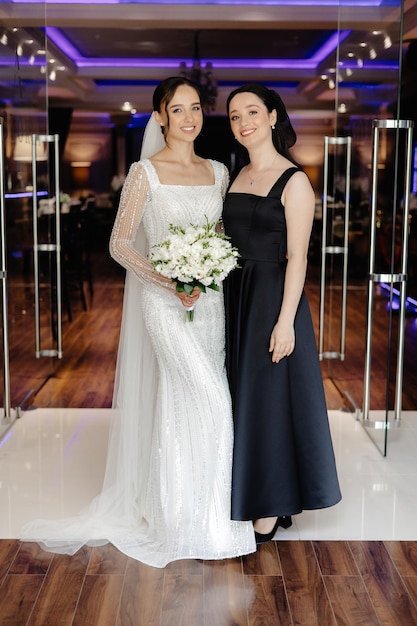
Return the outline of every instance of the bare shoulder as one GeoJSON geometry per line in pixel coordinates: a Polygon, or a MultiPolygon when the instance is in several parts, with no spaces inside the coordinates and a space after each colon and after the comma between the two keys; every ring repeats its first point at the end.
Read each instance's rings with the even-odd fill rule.
{"type": "Polygon", "coordinates": [[[301,212],[309,216],[314,215],[315,205],[315,194],[309,179],[307,175],[301,170],[294,173],[283,190],[282,200],[288,220],[292,216],[299,216],[301,212]]]}
{"type": "Polygon", "coordinates": [[[289,180],[288,185],[292,184],[296,186],[303,186],[311,188],[311,184],[309,179],[306,173],[301,169],[297,170],[299,171],[294,172],[294,173],[289,180]]]}
{"type": "Polygon", "coordinates": [[[304,171],[300,170],[292,175],[287,184],[284,191],[286,195],[290,194],[299,195],[301,194],[307,196],[314,196],[314,191],[312,187],[311,183],[307,175],[304,171]]]}

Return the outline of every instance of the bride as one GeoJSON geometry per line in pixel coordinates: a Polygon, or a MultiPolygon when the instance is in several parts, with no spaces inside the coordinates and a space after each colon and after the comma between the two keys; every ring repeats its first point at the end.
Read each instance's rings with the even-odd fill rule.
{"type": "Polygon", "coordinates": [[[110,244],[111,255],[127,269],[121,332],[114,393],[115,418],[113,422],[103,489],[88,508],[74,519],[57,521],[36,520],[25,527],[22,539],[38,541],[50,551],[73,553],[85,543],[92,545],[110,542],[127,555],[155,567],[163,567],[169,562],[183,558],[221,559],[253,552],[256,548],[252,523],[230,520],[231,467],[233,430],[230,400],[224,364],[224,318],[222,294],[211,290],[203,294],[196,288],[191,295],[176,292],[175,283],[154,272],[147,256],[149,249],[167,237],[169,225],[201,225],[219,220],[228,179],[225,165],[200,158],[194,153],[194,141],[201,131],[203,119],[200,97],[196,86],[185,78],[174,77],[165,80],[155,89],[153,100],[154,112],[147,127],[140,161],[132,165],[125,182],[110,244]],[[186,321],[185,308],[196,308],[193,322],[186,321]]]}

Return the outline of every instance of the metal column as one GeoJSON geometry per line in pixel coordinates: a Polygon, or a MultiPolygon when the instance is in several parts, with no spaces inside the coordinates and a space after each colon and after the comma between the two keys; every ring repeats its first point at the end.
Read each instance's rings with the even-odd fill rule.
{"type": "MultiPolygon", "coordinates": [[[[319,349],[319,359],[336,359],[345,360],[346,321],[347,279],[348,255],[349,218],[350,202],[350,181],[351,159],[351,137],[329,137],[325,136],[324,178],[322,229],[321,270],[320,297],[319,349]],[[346,150],[345,184],[344,201],[344,225],[343,246],[328,245],[328,200],[329,178],[329,163],[330,157],[329,148],[331,146],[344,146],[346,150]],[[342,290],[342,295],[340,329],[340,346],[339,351],[325,351],[324,346],[325,308],[326,280],[326,265],[327,255],[343,255],[342,290]]],[[[333,222],[329,231],[333,232],[333,222]]]]}
{"type": "MultiPolygon", "coordinates": [[[[413,121],[407,120],[374,120],[373,126],[372,194],[370,234],[370,248],[368,286],[366,349],[364,381],[363,412],[364,425],[377,428],[388,428],[398,426],[401,418],[404,345],[404,335],[406,295],[408,248],[409,195],[411,186],[413,121]],[[395,131],[397,144],[401,133],[405,133],[404,176],[402,232],[401,269],[399,273],[378,274],[375,270],[375,259],[377,212],[378,172],[378,162],[380,138],[380,133],[384,128],[387,132],[391,130],[395,131]],[[370,400],[372,342],[373,308],[374,286],[382,282],[391,284],[391,289],[395,283],[399,283],[400,299],[397,354],[396,384],[395,391],[394,422],[389,422],[387,413],[385,422],[371,421],[369,417],[370,400]]],[[[395,204],[393,215],[396,215],[395,204]]]]}

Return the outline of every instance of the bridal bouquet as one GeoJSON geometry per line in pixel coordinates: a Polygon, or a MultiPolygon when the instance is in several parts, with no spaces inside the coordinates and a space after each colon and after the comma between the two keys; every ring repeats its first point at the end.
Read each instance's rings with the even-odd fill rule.
{"type": "MultiPolygon", "coordinates": [[[[191,294],[196,285],[204,294],[208,288],[218,291],[220,283],[224,280],[231,270],[237,266],[238,250],[231,245],[226,234],[215,232],[215,224],[207,222],[204,226],[189,225],[185,227],[169,225],[170,236],[158,245],[152,247],[150,261],[155,271],[178,282],[175,289],[179,292],[184,292],[191,294]]],[[[187,318],[192,322],[194,315],[194,308],[187,310],[187,318]]]]}

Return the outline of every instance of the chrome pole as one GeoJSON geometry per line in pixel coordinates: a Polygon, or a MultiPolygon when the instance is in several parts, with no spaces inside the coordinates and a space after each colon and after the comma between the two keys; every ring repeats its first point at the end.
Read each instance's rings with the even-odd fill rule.
{"type": "Polygon", "coordinates": [[[349,239],[350,202],[350,185],[351,163],[351,151],[352,137],[346,137],[346,166],[345,189],[345,218],[343,264],[342,293],[341,329],[341,360],[344,360],[345,354],[346,332],[347,291],[348,275],[348,261],[349,239]]]}
{"type": "Polygon", "coordinates": [[[325,136],[325,142],[324,165],[323,205],[322,206],[322,235],[321,258],[321,271],[320,294],[319,328],[319,359],[322,360],[324,351],[324,321],[325,299],[326,275],[326,247],[327,225],[327,201],[328,179],[329,140],[329,137],[325,136]]]}
{"type": "Polygon", "coordinates": [[[382,282],[391,284],[391,288],[394,283],[400,283],[400,302],[398,335],[397,358],[394,423],[373,422],[376,428],[382,427],[387,428],[393,425],[398,426],[401,417],[404,350],[404,328],[405,320],[408,247],[408,232],[409,198],[411,178],[412,158],[412,135],[414,124],[411,120],[374,120],[373,126],[372,192],[370,235],[370,247],[368,285],[368,300],[366,346],[364,381],[363,408],[363,420],[368,427],[371,423],[369,418],[372,345],[373,302],[374,285],[382,282]],[[404,184],[404,201],[401,262],[401,273],[375,273],[375,251],[377,207],[378,169],[379,133],[381,129],[401,131],[405,130],[407,134],[405,173],[404,184]]]}
{"type": "Polygon", "coordinates": [[[55,204],[56,218],[56,299],[57,321],[57,357],[62,359],[62,314],[61,265],[61,237],[60,214],[60,179],[59,156],[59,135],[55,133],[54,138],[55,166],[55,196],[56,200],[55,204]]]}
{"type": "Polygon", "coordinates": [[[329,137],[325,136],[325,143],[324,168],[324,182],[322,224],[321,272],[320,293],[319,348],[319,359],[323,360],[324,358],[345,360],[346,327],[347,285],[348,259],[349,218],[350,212],[350,180],[351,158],[351,137],[329,137]],[[344,209],[344,229],[343,246],[339,246],[327,245],[328,222],[328,211],[327,196],[329,177],[329,145],[342,146],[346,146],[345,198],[344,209]],[[342,293],[341,313],[340,342],[339,351],[324,351],[324,329],[325,307],[326,283],[326,259],[327,255],[337,255],[343,254],[342,293]]]}
{"type": "Polygon", "coordinates": [[[61,238],[60,215],[60,192],[59,169],[59,135],[32,135],[33,187],[33,223],[34,257],[35,301],[35,334],[36,348],[35,352],[36,358],[45,357],[55,357],[62,358],[63,354],[62,349],[62,336],[61,273],[61,238]],[[36,186],[36,141],[40,141],[54,144],[55,206],[55,243],[43,243],[39,244],[38,239],[37,187],[36,186]],[[40,339],[40,311],[39,280],[39,252],[55,252],[56,279],[56,300],[57,322],[57,344],[56,348],[48,349],[42,349],[40,339]]]}
{"type": "Polygon", "coordinates": [[[2,325],[3,359],[3,365],[4,417],[1,424],[9,424],[11,419],[10,379],[9,349],[8,326],[8,309],[7,286],[7,265],[6,242],[6,229],[5,206],[4,183],[4,147],[3,118],[0,118],[0,209],[1,265],[0,274],[2,289],[2,325]]]}
{"type": "Polygon", "coordinates": [[[363,406],[363,418],[365,421],[369,420],[370,390],[371,362],[372,340],[373,297],[373,280],[375,256],[376,220],[377,203],[378,167],[379,133],[374,124],[373,129],[372,175],[372,194],[371,207],[370,230],[370,247],[369,260],[368,283],[367,325],[365,355],[364,383],[363,406]]]}
{"type": "Polygon", "coordinates": [[[395,420],[401,420],[402,400],[403,370],[404,364],[404,346],[405,324],[406,294],[408,254],[409,204],[411,184],[412,168],[413,134],[413,122],[410,121],[406,127],[407,135],[407,139],[405,152],[406,166],[405,170],[404,193],[403,227],[402,232],[402,256],[401,271],[403,278],[400,283],[400,309],[397,360],[395,403],[395,420]]]}
{"type": "Polygon", "coordinates": [[[39,254],[38,229],[37,196],[38,198],[37,187],[36,149],[38,137],[35,133],[32,137],[32,183],[33,193],[32,197],[33,205],[33,254],[34,276],[34,294],[35,316],[35,354],[36,358],[40,358],[40,305],[39,282],[39,254]]]}

